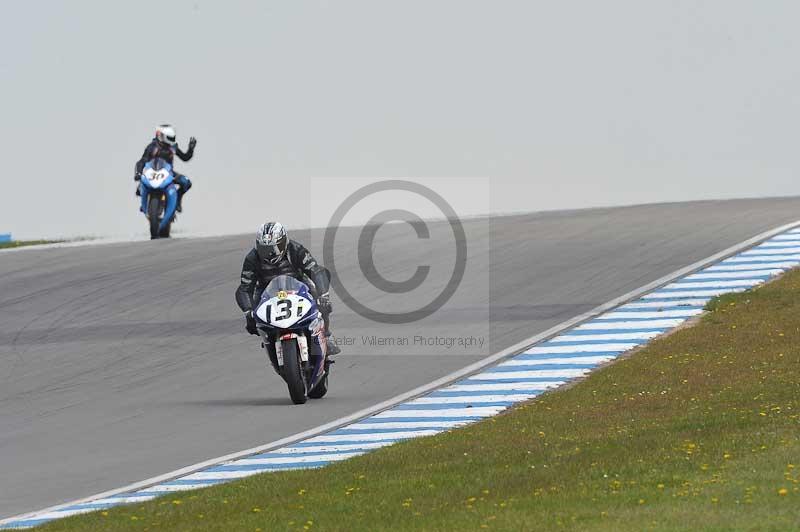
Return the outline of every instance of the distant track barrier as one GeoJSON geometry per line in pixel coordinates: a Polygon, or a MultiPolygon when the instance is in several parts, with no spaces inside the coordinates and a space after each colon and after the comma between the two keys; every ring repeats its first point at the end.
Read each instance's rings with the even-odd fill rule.
{"type": "Polygon", "coordinates": [[[0,243],[7,243],[12,242],[12,237],[11,233],[8,233],[4,234],[0,233],[0,243]]]}

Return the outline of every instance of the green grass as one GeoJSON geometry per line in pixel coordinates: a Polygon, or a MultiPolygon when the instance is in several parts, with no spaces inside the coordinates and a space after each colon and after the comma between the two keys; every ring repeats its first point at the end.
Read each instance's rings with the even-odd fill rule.
{"type": "Polygon", "coordinates": [[[501,416],[461,429],[433,437],[409,441],[319,470],[265,474],[205,490],[180,493],[145,503],[57,521],[42,528],[47,531],[248,530],[587,530],[591,531],[646,530],[794,530],[800,526],[800,272],[793,272],[755,291],[721,297],[708,306],[714,310],[693,327],[684,328],[597,372],[568,389],[544,395],[501,416]]]}
{"type": "Polygon", "coordinates": [[[62,240],[34,240],[30,241],[22,241],[0,242],[0,249],[15,248],[19,247],[28,246],[47,244],[58,243],[65,242],[62,240]]]}

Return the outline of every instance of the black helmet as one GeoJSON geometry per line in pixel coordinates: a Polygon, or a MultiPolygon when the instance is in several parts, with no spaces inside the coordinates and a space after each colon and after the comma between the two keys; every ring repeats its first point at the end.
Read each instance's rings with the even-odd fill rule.
{"type": "Polygon", "coordinates": [[[261,225],[258,230],[256,237],[256,249],[260,259],[265,262],[272,264],[278,263],[285,255],[288,244],[288,238],[287,233],[283,225],[278,222],[268,222],[261,225]]]}

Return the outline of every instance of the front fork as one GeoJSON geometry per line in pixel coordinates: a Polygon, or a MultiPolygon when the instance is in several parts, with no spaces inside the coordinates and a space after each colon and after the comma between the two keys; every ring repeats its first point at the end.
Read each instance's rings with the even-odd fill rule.
{"type": "Polygon", "coordinates": [[[140,182],[139,186],[141,206],[140,207],[141,211],[148,217],[148,206],[149,192],[147,188],[140,182]]]}
{"type": "MultiPolygon", "coordinates": [[[[155,193],[159,193],[165,196],[164,213],[163,219],[159,230],[163,229],[173,216],[177,207],[178,190],[178,186],[171,186],[166,189],[166,191],[160,190],[155,191],[155,193]]],[[[145,216],[149,218],[148,205],[149,199],[151,193],[149,189],[140,183],[140,193],[141,203],[140,207],[145,216]]]]}
{"type": "Polygon", "coordinates": [[[159,231],[163,230],[171,222],[177,207],[177,186],[171,185],[163,192],[165,196],[164,213],[160,224],[159,231]]]}
{"type": "MultiPolygon", "coordinates": [[[[284,365],[282,341],[294,339],[298,344],[299,351],[304,378],[307,374],[310,358],[310,346],[306,335],[292,332],[284,334],[271,341],[269,337],[264,330],[260,330],[262,341],[262,345],[266,350],[268,358],[276,372],[281,374],[284,365]],[[272,354],[274,351],[274,358],[272,354]]],[[[326,346],[324,336],[319,335],[320,344],[315,346],[319,351],[320,362],[310,380],[307,384],[309,389],[313,388],[324,376],[327,369],[326,360],[326,346]]]]}
{"type": "Polygon", "coordinates": [[[307,367],[309,359],[309,349],[307,339],[304,335],[299,335],[295,333],[288,333],[279,337],[274,343],[278,365],[282,368],[284,364],[283,359],[282,341],[293,339],[297,341],[302,365],[304,368],[307,367]]]}

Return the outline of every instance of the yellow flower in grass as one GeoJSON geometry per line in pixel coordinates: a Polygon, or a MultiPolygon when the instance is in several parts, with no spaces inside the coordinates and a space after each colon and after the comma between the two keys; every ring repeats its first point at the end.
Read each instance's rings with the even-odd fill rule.
{"type": "Polygon", "coordinates": [[[788,494],[788,490],[785,488],[780,488],[778,491],[778,495],[782,496],[786,496],[788,494]]]}

